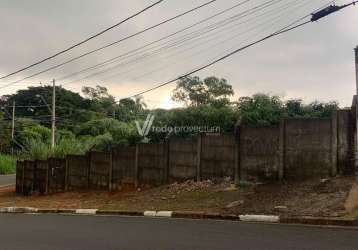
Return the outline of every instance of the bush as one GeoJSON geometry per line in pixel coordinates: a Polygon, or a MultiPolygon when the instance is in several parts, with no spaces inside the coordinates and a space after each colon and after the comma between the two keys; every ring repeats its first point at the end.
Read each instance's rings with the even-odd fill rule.
{"type": "Polygon", "coordinates": [[[50,143],[46,143],[40,140],[32,139],[28,140],[25,144],[26,152],[24,157],[33,160],[45,160],[51,157],[60,158],[65,158],[69,154],[82,155],[86,153],[93,146],[92,141],[88,140],[83,140],[83,143],[79,140],[68,138],[62,138],[57,141],[56,147],[52,150],[50,143]]]}
{"type": "Polygon", "coordinates": [[[48,159],[51,155],[51,148],[49,143],[46,143],[40,140],[32,139],[30,139],[26,141],[25,146],[26,149],[25,158],[28,158],[32,160],[44,160],[48,159]]]}
{"type": "Polygon", "coordinates": [[[0,175],[10,174],[14,174],[16,171],[16,158],[12,156],[6,155],[0,155],[0,175]]]}

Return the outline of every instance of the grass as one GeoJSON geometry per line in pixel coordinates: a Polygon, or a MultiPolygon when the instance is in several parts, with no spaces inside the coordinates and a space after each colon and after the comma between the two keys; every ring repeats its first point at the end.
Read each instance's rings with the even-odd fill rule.
{"type": "Polygon", "coordinates": [[[13,174],[16,172],[16,158],[12,156],[6,155],[0,155],[0,175],[13,174]]]}

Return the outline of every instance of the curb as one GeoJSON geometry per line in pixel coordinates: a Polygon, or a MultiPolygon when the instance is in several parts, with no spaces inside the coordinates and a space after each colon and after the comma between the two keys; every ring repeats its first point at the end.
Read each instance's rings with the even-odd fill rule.
{"type": "Polygon", "coordinates": [[[280,218],[280,223],[287,224],[299,224],[312,225],[329,226],[333,226],[354,227],[358,227],[358,220],[351,219],[335,218],[315,217],[284,217],[280,218]]]}
{"type": "Polygon", "coordinates": [[[297,224],[321,226],[358,227],[358,220],[339,218],[315,217],[283,217],[271,215],[226,215],[215,213],[194,212],[180,211],[141,211],[109,210],[87,209],[40,209],[28,207],[5,207],[0,209],[0,213],[13,214],[59,214],[82,215],[118,216],[145,217],[170,218],[193,219],[221,220],[234,221],[265,223],[297,224]]]}
{"type": "Polygon", "coordinates": [[[272,223],[276,223],[280,222],[280,217],[278,216],[259,215],[258,215],[239,215],[240,221],[251,222],[263,222],[272,223]]]}
{"type": "Polygon", "coordinates": [[[7,207],[3,208],[0,208],[0,213],[37,213],[38,211],[39,210],[35,208],[25,207],[7,207]]]}

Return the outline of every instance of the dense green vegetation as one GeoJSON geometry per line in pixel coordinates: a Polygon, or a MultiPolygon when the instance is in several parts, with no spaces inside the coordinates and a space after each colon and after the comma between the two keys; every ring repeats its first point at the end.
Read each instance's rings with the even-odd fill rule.
{"type": "Polygon", "coordinates": [[[16,157],[11,156],[7,155],[4,155],[0,154],[0,175],[13,174],[15,173],[16,169],[16,157]]]}
{"type": "MultiPolygon", "coordinates": [[[[151,131],[145,139],[139,135],[135,121],[144,121],[149,113],[156,115],[153,126],[158,127],[195,126],[220,127],[221,132],[233,132],[236,125],[241,124],[253,126],[267,126],[279,123],[283,118],[314,117],[329,117],[338,105],[334,102],[326,103],[314,102],[306,105],[300,100],[283,101],[281,97],[262,94],[257,94],[250,97],[242,97],[237,100],[233,100],[234,92],[232,86],[224,79],[210,77],[202,80],[198,77],[188,77],[180,80],[172,94],[172,99],[184,104],[183,108],[168,110],[157,109],[149,110],[142,98],[120,100],[116,103],[114,97],[109,94],[106,88],[99,86],[95,88],[83,87],[82,96],[57,86],[57,119],[56,146],[53,150],[50,145],[51,137],[50,126],[51,122],[50,111],[44,103],[51,103],[52,88],[48,86],[40,87],[32,87],[19,91],[15,94],[0,97],[0,123],[0,152],[7,153],[14,148],[20,157],[36,159],[45,159],[51,156],[62,157],[68,154],[82,154],[89,150],[107,150],[116,146],[132,145],[142,141],[147,142],[155,142],[163,140],[169,134],[156,131],[151,131]],[[19,107],[16,110],[16,118],[15,140],[11,140],[11,107],[14,100],[19,107]]],[[[194,133],[179,133],[174,136],[192,136],[194,133]]]]}

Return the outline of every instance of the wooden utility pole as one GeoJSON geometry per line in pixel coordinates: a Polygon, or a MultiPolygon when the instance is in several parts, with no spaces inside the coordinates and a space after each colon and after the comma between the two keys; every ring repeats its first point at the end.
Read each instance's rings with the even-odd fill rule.
{"type": "Polygon", "coordinates": [[[53,87],[52,104],[52,123],[51,138],[52,136],[51,145],[53,149],[55,147],[55,143],[56,137],[55,139],[56,127],[56,89],[55,80],[53,80],[53,87]]]}

